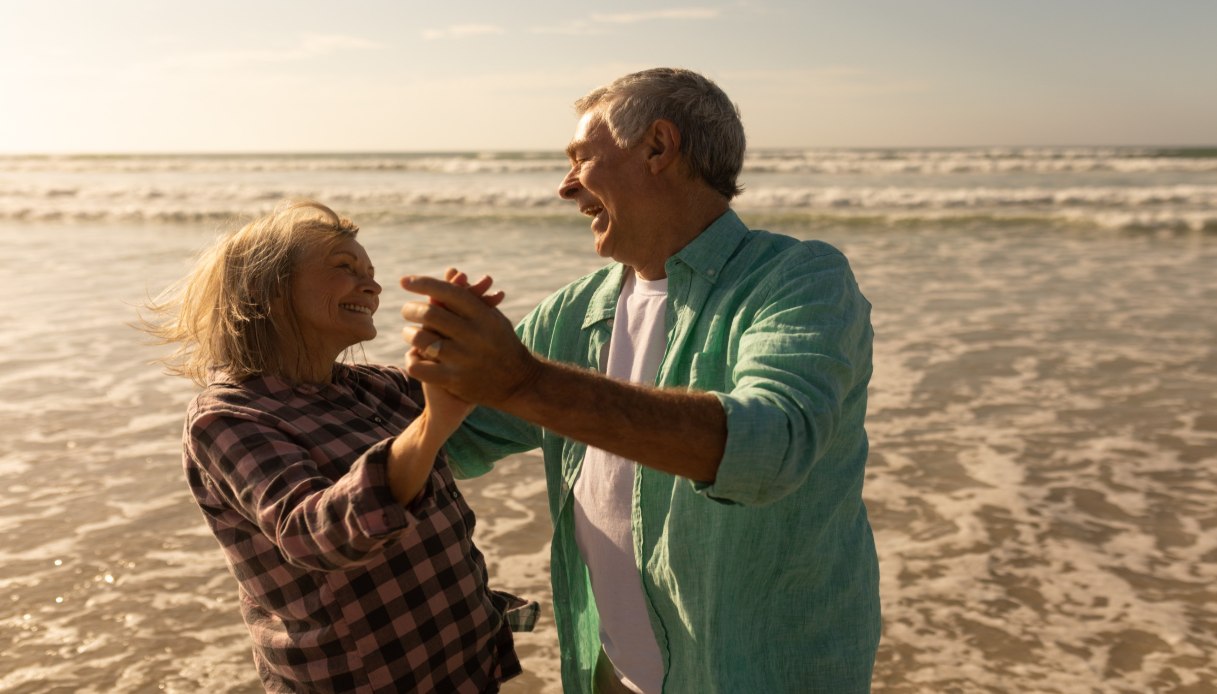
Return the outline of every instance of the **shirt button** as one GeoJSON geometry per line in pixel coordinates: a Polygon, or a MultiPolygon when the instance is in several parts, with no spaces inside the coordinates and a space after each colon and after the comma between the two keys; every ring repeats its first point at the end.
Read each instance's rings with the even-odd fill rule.
{"type": "Polygon", "coordinates": [[[372,417],[372,421],[377,424],[381,424],[381,425],[385,424],[385,420],[381,417],[379,415],[375,415],[372,417]]]}
{"type": "Polygon", "coordinates": [[[712,269],[708,269],[710,270],[707,270],[707,275],[712,276],[716,275],[716,270],[712,269]]]}
{"type": "Polygon", "coordinates": [[[460,491],[454,488],[451,492],[451,498],[454,499],[459,499],[461,495],[460,491]]]}

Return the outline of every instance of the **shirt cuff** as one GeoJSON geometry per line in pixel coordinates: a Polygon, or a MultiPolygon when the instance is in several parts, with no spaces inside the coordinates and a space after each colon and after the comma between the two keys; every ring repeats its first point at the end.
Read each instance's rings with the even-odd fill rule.
{"type": "Polygon", "coordinates": [[[507,592],[495,590],[491,592],[492,600],[502,613],[504,618],[512,632],[530,632],[534,630],[539,614],[540,607],[537,601],[525,599],[507,592]]]}
{"type": "Polygon", "coordinates": [[[773,405],[760,399],[742,399],[718,392],[712,392],[719,400],[727,417],[727,438],[714,483],[694,482],[695,490],[713,500],[728,504],[756,505],[766,503],[769,489],[776,473],[775,464],[780,463],[786,433],[767,425],[772,417],[773,405]]]}
{"type": "Polygon", "coordinates": [[[437,473],[433,467],[419,495],[407,505],[400,504],[393,495],[389,486],[387,468],[390,451],[393,439],[389,438],[374,444],[357,464],[363,465],[361,503],[357,503],[360,530],[370,538],[380,538],[408,527],[427,515],[436,506],[434,477],[437,473]]]}

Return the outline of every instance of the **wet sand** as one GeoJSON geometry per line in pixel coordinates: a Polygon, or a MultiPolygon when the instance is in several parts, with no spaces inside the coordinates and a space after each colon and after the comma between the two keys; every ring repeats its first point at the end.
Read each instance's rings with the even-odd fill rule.
{"type": "MultiPolygon", "coordinates": [[[[875,310],[876,365],[869,422],[872,450],[865,493],[880,552],[885,630],[874,681],[875,692],[1211,692],[1217,689],[1217,506],[1217,236],[1198,234],[1147,234],[1022,227],[803,228],[794,223],[771,228],[825,239],[845,249],[875,310]]],[[[212,237],[211,226],[5,225],[0,234],[0,485],[0,692],[258,692],[230,578],[213,539],[187,494],[179,459],[181,413],[193,387],[146,364],[157,353],[130,327],[135,305],[185,270],[190,255],[212,237]]],[[[570,224],[416,224],[408,228],[365,228],[362,237],[382,275],[437,271],[453,258],[472,271],[491,271],[510,295],[504,311],[514,319],[559,285],[598,265],[578,220],[570,224]]],[[[500,587],[540,599],[545,607],[538,631],[517,637],[527,674],[507,685],[506,692],[557,692],[557,651],[547,574],[549,525],[538,458],[523,455],[503,462],[496,473],[463,485],[480,519],[476,538],[500,587]]],[[[372,361],[398,359],[395,306],[405,295],[387,288],[378,322],[382,335],[365,349],[372,361]]]]}

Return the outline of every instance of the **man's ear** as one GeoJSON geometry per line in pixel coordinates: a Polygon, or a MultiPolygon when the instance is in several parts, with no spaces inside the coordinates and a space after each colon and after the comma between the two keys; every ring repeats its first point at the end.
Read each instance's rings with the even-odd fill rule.
{"type": "Polygon", "coordinates": [[[680,156],[681,134],[677,126],[672,121],[665,119],[658,119],[652,123],[648,130],[644,141],[647,146],[647,166],[652,174],[656,174],[677,162],[680,156]]]}

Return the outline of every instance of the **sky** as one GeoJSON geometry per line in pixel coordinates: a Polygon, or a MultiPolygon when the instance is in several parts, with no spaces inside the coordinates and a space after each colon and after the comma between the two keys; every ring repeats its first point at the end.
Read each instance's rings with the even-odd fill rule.
{"type": "Polygon", "coordinates": [[[1217,2],[1176,0],[866,0],[831,2],[792,0],[584,2],[512,1],[304,0],[0,0],[0,153],[480,151],[561,150],[575,128],[572,100],[622,74],[659,65],[692,68],[715,80],[740,107],[751,147],[894,147],[1070,145],[1217,145],[1217,2]]]}

